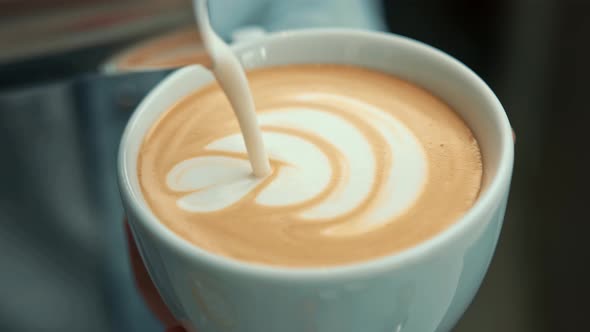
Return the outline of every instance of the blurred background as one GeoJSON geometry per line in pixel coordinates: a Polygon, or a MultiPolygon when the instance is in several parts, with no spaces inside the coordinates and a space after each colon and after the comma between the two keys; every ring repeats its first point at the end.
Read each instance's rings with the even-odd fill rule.
{"type": "MultiPolygon", "coordinates": [[[[122,211],[116,184],[115,155],[122,129],[138,101],[179,62],[174,61],[199,51],[197,36],[186,28],[192,23],[190,1],[180,0],[32,0],[28,1],[0,0],[0,331],[163,331],[163,327],[151,316],[133,286],[122,228],[122,211]]],[[[504,104],[517,134],[515,171],[507,215],[497,251],[480,292],[454,331],[586,331],[590,292],[590,219],[587,209],[590,180],[589,144],[590,110],[588,104],[590,68],[590,2],[582,0],[489,0],[293,1],[273,11],[279,1],[232,2],[234,17],[223,16],[227,11],[214,11],[216,0],[212,0],[213,22],[220,22],[220,33],[229,39],[236,28],[255,24],[271,30],[317,26],[346,26],[389,31],[421,40],[444,50],[467,64],[486,80],[504,104]]]]}

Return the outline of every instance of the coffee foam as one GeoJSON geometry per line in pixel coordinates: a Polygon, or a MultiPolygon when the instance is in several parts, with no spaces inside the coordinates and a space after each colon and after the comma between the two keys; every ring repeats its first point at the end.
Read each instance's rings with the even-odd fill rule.
{"type": "MultiPolygon", "coordinates": [[[[265,109],[259,117],[270,157],[277,162],[274,179],[266,182],[254,200],[257,205],[272,207],[288,207],[313,201],[297,215],[304,220],[329,220],[346,215],[357,209],[371,196],[376,196],[375,202],[360,215],[339,226],[327,229],[325,233],[332,235],[365,232],[389,222],[413,204],[422,189],[426,176],[426,161],[421,145],[409,130],[401,122],[369,104],[336,94],[314,93],[303,93],[292,100],[303,104],[299,107],[265,109]],[[395,163],[375,157],[370,137],[380,134],[386,154],[404,156],[395,163]],[[376,183],[377,171],[384,173],[380,183],[376,183]],[[363,121],[368,135],[364,134],[359,125],[363,121]],[[329,193],[324,199],[317,199],[323,193],[329,193]],[[355,113],[363,113],[365,117],[355,117],[355,113]]],[[[192,212],[207,212],[218,211],[229,207],[242,199],[261,185],[264,180],[251,176],[249,163],[243,159],[223,156],[226,152],[245,154],[246,150],[241,135],[235,134],[214,141],[204,148],[211,153],[181,162],[168,173],[167,181],[169,188],[178,192],[193,191],[177,200],[179,207],[192,212]]]]}
{"type": "Polygon", "coordinates": [[[333,65],[299,65],[258,70],[248,74],[273,171],[271,175],[262,179],[252,176],[243,141],[228,104],[217,85],[212,85],[183,100],[163,116],[146,137],[139,159],[140,180],[147,201],[163,223],[188,240],[208,250],[231,257],[262,263],[297,266],[341,264],[387,254],[415,244],[441,231],[458,218],[472,205],[479,191],[482,169],[478,146],[466,125],[449,107],[422,89],[387,75],[359,68],[333,65]]]}

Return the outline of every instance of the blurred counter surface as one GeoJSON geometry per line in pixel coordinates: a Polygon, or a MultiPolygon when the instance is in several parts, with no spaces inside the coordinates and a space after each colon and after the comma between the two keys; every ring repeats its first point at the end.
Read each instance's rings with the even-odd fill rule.
{"type": "Polygon", "coordinates": [[[0,90],[10,88],[20,87],[69,78],[80,73],[96,71],[107,58],[122,48],[134,42],[165,31],[172,30],[193,21],[190,0],[34,0],[28,1],[6,0],[0,2],[0,90]]]}

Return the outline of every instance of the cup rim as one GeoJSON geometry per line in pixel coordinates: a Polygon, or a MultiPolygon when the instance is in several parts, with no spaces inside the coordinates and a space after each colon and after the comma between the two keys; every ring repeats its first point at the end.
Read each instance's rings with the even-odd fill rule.
{"type": "Polygon", "coordinates": [[[283,38],[295,38],[342,37],[370,39],[383,43],[394,43],[408,47],[414,47],[453,68],[460,75],[481,91],[486,104],[492,106],[494,119],[500,126],[500,137],[501,151],[496,175],[492,178],[486,191],[481,194],[473,206],[458,220],[441,232],[422,242],[398,252],[364,261],[354,262],[349,264],[323,267],[287,267],[261,264],[238,260],[209,252],[185,240],[161,223],[148,206],[137,197],[130,182],[130,176],[137,176],[136,170],[129,170],[125,159],[130,141],[139,139],[132,136],[133,129],[144,111],[151,102],[150,97],[157,94],[157,90],[172,76],[190,67],[184,67],[173,73],[148,94],[136,109],[126,127],[120,144],[118,158],[118,175],[121,194],[127,209],[131,209],[144,228],[176,252],[184,256],[219,270],[251,277],[270,280],[283,279],[294,281],[304,281],[333,280],[366,276],[390,270],[417,261],[458,238],[476,224],[489,209],[494,206],[510,182],[514,151],[512,131],[506,112],[498,99],[491,89],[482,79],[463,63],[440,50],[414,39],[390,33],[341,28],[316,28],[310,29],[283,31],[268,34],[259,39],[232,47],[237,51],[283,38]]]}

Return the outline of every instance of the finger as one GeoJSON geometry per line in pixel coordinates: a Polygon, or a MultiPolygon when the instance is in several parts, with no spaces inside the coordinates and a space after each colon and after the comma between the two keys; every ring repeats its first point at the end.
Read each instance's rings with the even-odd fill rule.
{"type": "Polygon", "coordinates": [[[186,330],[180,326],[176,326],[174,327],[173,327],[166,329],[166,332],[186,332],[186,330]]]}
{"type": "Polygon", "coordinates": [[[513,129],[512,128],[512,133],[514,143],[516,140],[516,135],[513,129]]]}
{"type": "Polygon", "coordinates": [[[176,325],[176,321],[160,296],[149,275],[142,260],[128,225],[125,220],[125,230],[133,275],[134,275],[135,283],[151,311],[167,326],[171,326],[176,325]]]}

